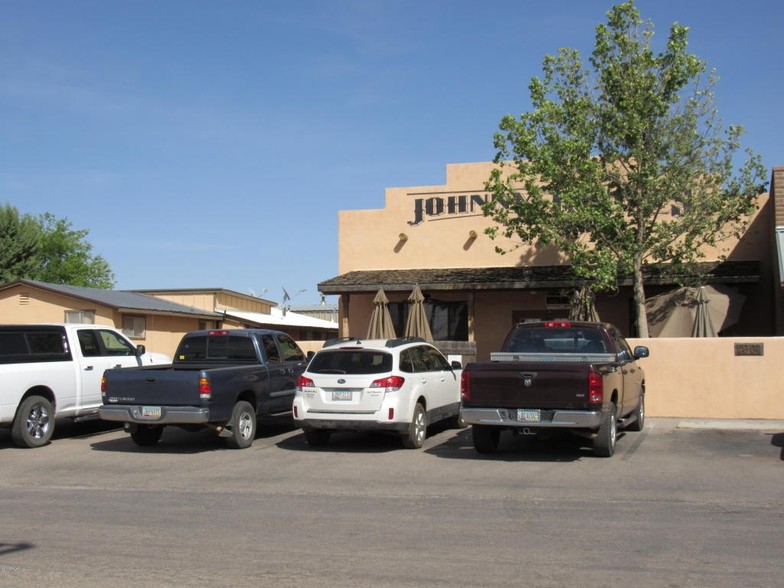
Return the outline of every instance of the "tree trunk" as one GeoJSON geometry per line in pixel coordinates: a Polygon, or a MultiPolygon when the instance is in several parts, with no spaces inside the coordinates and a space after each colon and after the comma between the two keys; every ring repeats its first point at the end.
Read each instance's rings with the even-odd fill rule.
{"type": "Polygon", "coordinates": [[[642,338],[648,338],[649,334],[646,307],[645,309],[645,296],[642,272],[642,261],[639,257],[634,260],[633,283],[633,291],[634,303],[636,314],[637,332],[636,336],[642,338]]]}

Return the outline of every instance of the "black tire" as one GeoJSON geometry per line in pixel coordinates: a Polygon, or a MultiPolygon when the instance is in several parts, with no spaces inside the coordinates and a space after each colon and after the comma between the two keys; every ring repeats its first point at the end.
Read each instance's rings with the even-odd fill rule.
{"type": "Polygon", "coordinates": [[[20,447],[35,448],[48,444],[52,436],[55,424],[54,409],[50,401],[41,396],[29,396],[19,406],[11,431],[11,438],[13,443],[20,447]]]}
{"type": "Polygon", "coordinates": [[[488,454],[496,452],[499,445],[501,429],[495,426],[479,425],[472,425],[472,438],[474,447],[477,452],[484,454],[488,454]]]}
{"type": "Polygon", "coordinates": [[[320,429],[305,429],[304,432],[305,439],[309,446],[314,447],[323,447],[328,445],[331,434],[330,430],[320,429]]]}
{"type": "Polygon", "coordinates": [[[130,434],[132,439],[138,446],[149,447],[157,445],[162,435],[163,430],[163,426],[159,425],[152,425],[138,424],[131,428],[130,434]]]}
{"type": "Polygon", "coordinates": [[[427,432],[427,415],[423,406],[419,402],[415,406],[413,416],[407,432],[402,436],[402,443],[405,448],[410,449],[418,449],[422,447],[426,438],[427,432]]]}
{"type": "Polygon", "coordinates": [[[255,438],[257,425],[256,413],[252,405],[246,401],[240,401],[235,404],[232,414],[231,420],[228,426],[231,432],[231,436],[226,439],[228,446],[235,449],[243,449],[249,447],[255,438]]]}
{"type": "Polygon", "coordinates": [[[459,411],[457,414],[449,418],[448,422],[450,427],[458,429],[464,429],[468,427],[468,423],[463,419],[462,415],[459,411]]]}
{"type": "Polygon", "coordinates": [[[611,404],[609,410],[603,413],[600,427],[593,444],[594,454],[600,457],[610,457],[614,454],[617,437],[617,426],[616,409],[615,404],[611,404]]]}
{"type": "Polygon", "coordinates": [[[644,391],[641,391],[639,403],[637,407],[633,413],[634,421],[630,423],[627,429],[631,431],[638,432],[643,430],[645,421],[645,396],[644,391]]]}

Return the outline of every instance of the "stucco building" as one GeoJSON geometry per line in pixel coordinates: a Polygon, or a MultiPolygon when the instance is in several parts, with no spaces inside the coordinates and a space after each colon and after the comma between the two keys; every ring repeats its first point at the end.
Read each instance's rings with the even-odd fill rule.
{"type": "MultiPolygon", "coordinates": [[[[491,197],[484,188],[494,163],[447,164],[444,185],[386,188],[383,209],[339,211],[339,275],[318,284],[323,295],[340,295],[339,312],[340,336],[365,336],[375,294],[382,287],[390,301],[390,309],[400,334],[405,321],[407,298],[416,283],[425,295],[434,338],[444,351],[484,359],[499,347],[510,326],[519,320],[561,318],[568,314],[568,301],[578,284],[564,258],[554,249],[539,249],[504,238],[492,240],[484,233],[491,221],[482,214],[481,206],[491,197]],[[499,255],[497,247],[511,252],[499,255]]],[[[738,293],[744,303],[737,322],[720,334],[724,335],[776,335],[774,320],[781,283],[773,235],[777,225],[784,225],[784,202],[782,168],[776,168],[774,181],[779,207],[778,218],[766,193],[758,198],[759,207],[743,237],[723,242],[718,248],[705,250],[706,258],[699,268],[700,276],[680,276],[681,280],[723,285],[738,293]]],[[[595,304],[601,319],[618,325],[627,336],[636,336],[630,278],[619,282],[617,291],[599,297],[595,304]]],[[[646,297],[677,288],[679,280],[665,274],[663,266],[649,265],[645,271],[646,297]]]]}

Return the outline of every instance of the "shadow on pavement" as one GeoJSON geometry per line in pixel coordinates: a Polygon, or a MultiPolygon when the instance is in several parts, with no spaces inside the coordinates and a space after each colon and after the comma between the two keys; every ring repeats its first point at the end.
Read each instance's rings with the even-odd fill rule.
{"type": "MultiPolygon", "coordinates": [[[[149,447],[138,446],[131,438],[129,434],[123,432],[121,437],[98,441],[91,444],[91,448],[96,451],[133,453],[184,454],[194,454],[215,451],[235,451],[227,446],[224,438],[219,437],[214,430],[203,428],[197,428],[190,430],[175,426],[166,426],[160,440],[157,445],[149,447]]],[[[257,429],[256,440],[271,438],[295,430],[290,419],[265,419],[260,419],[257,429]]]]}
{"type": "Polygon", "coordinates": [[[35,548],[35,545],[30,543],[25,542],[21,543],[6,543],[0,542],[0,556],[6,555],[14,552],[23,551],[35,548]]]}
{"type": "Polygon", "coordinates": [[[782,450],[780,454],[780,460],[784,462],[784,433],[778,433],[771,436],[771,444],[775,447],[781,448],[782,450]]]}
{"type": "MultiPolygon", "coordinates": [[[[470,427],[442,443],[426,449],[426,452],[441,458],[487,461],[520,462],[574,462],[584,458],[599,459],[594,455],[590,441],[571,434],[555,432],[542,436],[530,436],[516,435],[508,431],[502,431],[498,448],[495,453],[481,454],[474,449],[470,427]]],[[[617,442],[621,443],[625,433],[619,431],[617,442]]]]}

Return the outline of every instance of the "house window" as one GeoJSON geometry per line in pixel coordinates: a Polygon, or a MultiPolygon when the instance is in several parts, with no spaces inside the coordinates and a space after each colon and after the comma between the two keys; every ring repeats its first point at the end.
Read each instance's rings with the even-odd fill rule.
{"type": "MultiPolygon", "coordinates": [[[[424,302],[425,312],[435,341],[468,341],[468,305],[465,301],[451,302],[429,299],[424,302]]],[[[406,321],[411,304],[407,302],[399,302],[388,305],[397,336],[403,336],[405,332],[406,321]]]]}
{"type": "Polygon", "coordinates": [[[95,311],[91,310],[70,310],[65,312],[65,323],[88,324],[95,324],[95,311]]]}
{"type": "Polygon", "coordinates": [[[124,316],[122,323],[122,332],[131,339],[144,339],[146,335],[146,318],[138,316],[124,316]]]}

